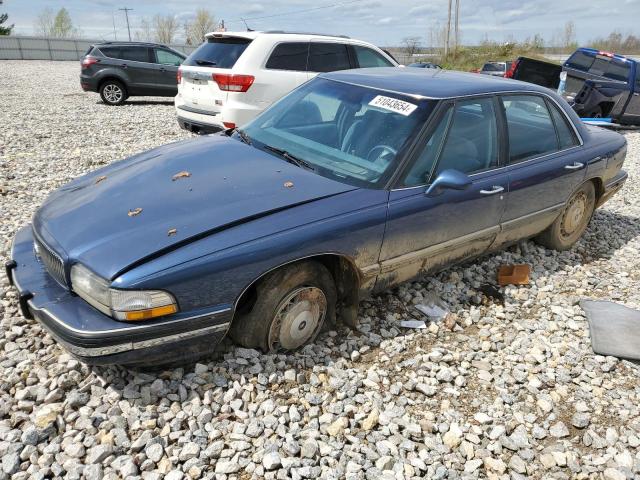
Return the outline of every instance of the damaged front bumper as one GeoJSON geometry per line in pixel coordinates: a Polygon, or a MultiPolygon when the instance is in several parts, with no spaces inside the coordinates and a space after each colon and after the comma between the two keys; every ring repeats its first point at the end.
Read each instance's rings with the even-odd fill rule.
{"type": "Polygon", "coordinates": [[[11,250],[11,259],[5,266],[10,283],[18,289],[21,312],[27,318],[35,318],[51,334],[54,339],[73,355],[87,363],[95,365],[115,364],[132,365],[157,365],[178,361],[186,361],[211,352],[216,344],[223,338],[230,325],[232,314],[232,306],[224,305],[204,310],[176,314],[164,319],[138,323],[122,322],[105,315],[59,284],[50,276],[33,251],[33,235],[29,225],[17,233],[11,250]]]}

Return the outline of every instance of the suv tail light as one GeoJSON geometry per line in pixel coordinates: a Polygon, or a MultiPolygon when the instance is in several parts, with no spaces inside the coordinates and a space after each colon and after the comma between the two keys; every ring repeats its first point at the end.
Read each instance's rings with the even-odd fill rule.
{"type": "Polygon", "coordinates": [[[221,74],[216,73],[212,74],[212,79],[217,83],[220,90],[234,92],[246,92],[254,82],[255,76],[247,75],[221,74]]]}
{"type": "Polygon", "coordinates": [[[84,57],[81,63],[81,68],[84,69],[88,68],[90,66],[99,62],[99,60],[95,57],[89,56],[85,56],[87,57],[84,57]]]}
{"type": "Polygon", "coordinates": [[[181,84],[182,78],[182,71],[180,67],[177,71],[176,77],[177,81],[177,84],[181,84]]]}
{"type": "Polygon", "coordinates": [[[505,73],[504,77],[507,78],[513,78],[514,75],[518,64],[520,60],[518,59],[513,62],[512,63],[510,69],[505,73]]]}

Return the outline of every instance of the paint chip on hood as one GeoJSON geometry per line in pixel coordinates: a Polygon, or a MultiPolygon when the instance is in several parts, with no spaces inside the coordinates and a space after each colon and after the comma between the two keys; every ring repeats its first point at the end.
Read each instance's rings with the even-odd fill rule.
{"type": "Polygon", "coordinates": [[[284,183],[284,187],[287,188],[293,188],[294,186],[293,182],[289,181],[287,181],[284,183]]]}
{"type": "Polygon", "coordinates": [[[128,216],[132,217],[135,216],[139,215],[142,211],[143,209],[139,207],[137,208],[128,210],[128,216]]]}
{"type": "Polygon", "coordinates": [[[181,171],[174,175],[173,174],[172,181],[175,181],[181,178],[186,178],[191,176],[191,173],[187,171],[181,171]]]}

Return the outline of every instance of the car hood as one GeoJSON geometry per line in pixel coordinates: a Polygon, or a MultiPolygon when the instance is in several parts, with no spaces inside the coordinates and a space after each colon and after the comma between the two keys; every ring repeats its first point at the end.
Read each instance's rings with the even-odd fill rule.
{"type": "Polygon", "coordinates": [[[215,135],[164,146],[116,163],[75,180],[53,193],[36,213],[33,223],[35,233],[47,244],[72,262],[79,261],[104,278],[113,279],[129,267],[202,237],[284,209],[356,189],[351,186],[328,179],[288,163],[268,153],[222,135],[215,135]]]}

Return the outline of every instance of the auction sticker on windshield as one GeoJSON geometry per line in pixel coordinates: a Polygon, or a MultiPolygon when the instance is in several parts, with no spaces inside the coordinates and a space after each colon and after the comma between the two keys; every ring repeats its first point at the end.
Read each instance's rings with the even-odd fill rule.
{"type": "Polygon", "coordinates": [[[380,95],[377,95],[369,104],[369,105],[391,111],[401,114],[405,116],[409,116],[417,107],[417,105],[407,102],[393,98],[380,95]]]}

